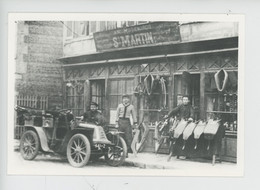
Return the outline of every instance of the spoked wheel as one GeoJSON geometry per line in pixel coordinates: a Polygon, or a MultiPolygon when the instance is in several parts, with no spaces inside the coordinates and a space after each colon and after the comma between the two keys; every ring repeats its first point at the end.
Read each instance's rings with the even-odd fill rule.
{"type": "Polygon", "coordinates": [[[108,152],[105,156],[105,158],[107,162],[110,166],[114,166],[114,167],[122,165],[125,160],[127,152],[127,146],[123,138],[121,137],[117,137],[113,139],[115,146],[111,146],[108,148],[108,152]]]}
{"type": "Polygon", "coordinates": [[[85,135],[81,134],[74,134],[76,135],[72,136],[68,144],[67,149],[67,157],[70,164],[74,167],[81,167],[85,166],[88,162],[90,157],[91,152],[90,143],[88,139],[85,135]]]}
{"type": "Polygon", "coordinates": [[[22,136],[20,142],[20,152],[22,156],[25,160],[32,160],[37,156],[39,149],[40,146],[39,141],[38,135],[34,131],[30,130],[28,131],[26,131],[22,136]]]}

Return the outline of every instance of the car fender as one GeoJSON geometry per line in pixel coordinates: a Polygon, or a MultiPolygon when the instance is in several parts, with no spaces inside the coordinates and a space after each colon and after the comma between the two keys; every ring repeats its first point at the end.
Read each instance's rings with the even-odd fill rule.
{"type": "Polygon", "coordinates": [[[67,146],[68,143],[71,137],[76,134],[81,134],[85,135],[88,139],[92,147],[93,145],[93,137],[94,129],[92,128],[76,128],[67,133],[63,140],[61,148],[59,152],[64,152],[62,153],[66,152],[67,146]]]}
{"type": "Polygon", "coordinates": [[[47,138],[45,133],[42,127],[34,127],[34,128],[36,131],[39,137],[41,145],[42,150],[46,152],[52,152],[54,151],[50,150],[50,147],[49,149],[47,138]]]}

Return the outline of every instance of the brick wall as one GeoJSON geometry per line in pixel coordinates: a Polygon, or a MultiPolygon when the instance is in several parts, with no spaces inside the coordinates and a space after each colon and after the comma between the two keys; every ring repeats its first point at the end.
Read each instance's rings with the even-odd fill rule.
{"type": "Polygon", "coordinates": [[[56,59],[62,57],[63,53],[63,27],[60,22],[52,21],[23,21],[17,23],[17,42],[16,65],[16,75],[20,77],[16,77],[16,92],[20,94],[24,94],[44,96],[49,96],[49,107],[57,105],[61,106],[63,98],[62,97],[62,74],[61,63],[56,59]]]}

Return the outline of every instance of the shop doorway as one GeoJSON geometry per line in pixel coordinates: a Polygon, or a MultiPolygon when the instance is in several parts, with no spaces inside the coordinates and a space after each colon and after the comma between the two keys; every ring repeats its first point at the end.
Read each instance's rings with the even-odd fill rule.
{"type": "Polygon", "coordinates": [[[194,109],[195,116],[195,120],[198,120],[200,115],[200,110],[199,112],[200,104],[200,74],[191,74],[187,72],[183,74],[185,75],[176,75],[174,79],[174,90],[175,94],[174,101],[174,108],[182,103],[182,96],[185,95],[189,95],[190,99],[190,102],[194,109]]]}
{"type": "Polygon", "coordinates": [[[131,104],[134,104],[133,100],[134,100],[133,96],[134,82],[134,78],[117,78],[115,79],[110,79],[108,83],[108,91],[109,115],[109,123],[111,124],[115,124],[116,118],[116,111],[119,103],[120,104],[122,101],[122,95],[125,94],[129,95],[131,104]]]}
{"type": "Polygon", "coordinates": [[[90,90],[91,88],[90,94],[90,98],[91,102],[95,102],[99,105],[98,107],[100,111],[104,114],[105,114],[105,79],[100,79],[96,80],[90,80],[90,90]]]}

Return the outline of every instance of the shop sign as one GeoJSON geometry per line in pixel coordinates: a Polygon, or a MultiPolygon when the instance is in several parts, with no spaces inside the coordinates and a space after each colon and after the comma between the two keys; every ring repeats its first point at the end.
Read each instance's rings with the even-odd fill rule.
{"type": "Polygon", "coordinates": [[[165,43],[170,43],[179,42],[181,38],[180,37],[179,22],[153,22],[151,23],[139,25],[123,28],[105,31],[99,32],[94,33],[94,37],[96,48],[99,52],[112,50],[119,49],[129,48],[143,46],[160,44],[165,43]]]}

